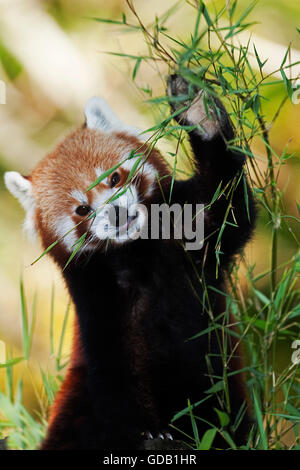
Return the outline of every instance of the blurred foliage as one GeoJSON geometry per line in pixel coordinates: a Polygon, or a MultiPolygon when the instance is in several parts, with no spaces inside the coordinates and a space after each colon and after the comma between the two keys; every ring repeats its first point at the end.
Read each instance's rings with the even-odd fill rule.
{"type": "Polygon", "coordinates": [[[19,76],[19,75],[22,71],[22,66],[19,62],[9,50],[5,47],[4,43],[0,41],[0,60],[5,71],[10,80],[13,80],[19,76]]]}

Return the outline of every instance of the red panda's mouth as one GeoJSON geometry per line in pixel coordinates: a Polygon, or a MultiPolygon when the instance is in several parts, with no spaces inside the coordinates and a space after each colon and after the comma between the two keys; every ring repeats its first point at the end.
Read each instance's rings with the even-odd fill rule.
{"type": "Polygon", "coordinates": [[[135,214],[135,215],[128,216],[127,222],[126,226],[127,224],[127,229],[129,228],[133,221],[137,219],[138,215],[139,214],[135,214]]]}
{"type": "Polygon", "coordinates": [[[140,233],[146,219],[146,216],[143,211],[143,207],[137,203],[127,204],[123,201],[122,205],[108,205],[105,212],[99,213],[95,220],[95,224],[93,228],[93,234],[100,240],[105,240],[109,239],[118,244],[131,240],[137,239],[140,233]]]}
{"type": "Polygon", "coordinates": [[[122,226],[117,225],[116,228],[117,235],[121,234],[123,231],[123,233],[128,230],[134,221],[138,218],[138,214],[133,214],[135,215],[129,215],[127,216],[127,220],[125,224],[121,225],[122,226]]]}

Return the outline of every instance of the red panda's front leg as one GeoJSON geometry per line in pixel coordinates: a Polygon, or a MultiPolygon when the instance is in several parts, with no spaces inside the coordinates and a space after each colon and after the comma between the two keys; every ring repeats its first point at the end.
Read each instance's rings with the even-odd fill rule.
{"type": "Polygon", "coordinates": [[[220,100],[203,90],[194,88],[184,79],[178,75],[174,75],[169,78],[168,92],[172,109],[179,111],[182,107],[182,112],[176,115],[175,119],[183,126],[189,126],[188,135],[195,158],[195,175],[189,180],[175,182],[172,197],[172,202],[205,204],[205,238],[210,240],[210,246],[217,250],[228,259],[233,255],[239,252],[251,235],[255,220],[255,206],[253,196],[244,172],[245,157],[241,152],[233,151],[229,146],[234,137],[234,132],[228,115],[220,100]]]}

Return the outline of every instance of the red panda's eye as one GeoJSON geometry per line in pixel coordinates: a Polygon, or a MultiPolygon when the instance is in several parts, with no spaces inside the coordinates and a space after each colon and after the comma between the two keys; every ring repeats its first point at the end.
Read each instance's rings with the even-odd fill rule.
{"type": "Polygon", "coordinates": [[[112,174],[111,179],[111,187],[113,187],[117,185],[120,181],[120,175],[116,172],[112,174]]]}
{"type": "Polygon", "coordinates": [[[75,213],[81,216],[84,216],[88,215],[91,210],[91,207],[88,205],[81,205],[77,207],[75,212],[77,212],[75,213]]]}

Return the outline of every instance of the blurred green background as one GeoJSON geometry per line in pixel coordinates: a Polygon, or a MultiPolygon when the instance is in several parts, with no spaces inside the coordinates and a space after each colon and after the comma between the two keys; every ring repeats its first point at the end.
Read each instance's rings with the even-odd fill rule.
{"type": "MultiPolygon", "coordinates": [[[[145,98],[138,87],[152,87],[154,97],[164,92],[164,82],[154,67],[142,64],[135,81],[131,79],[134,62],[104,53],[108,51],[139,54],[146,50],[141,38],[134,33],[123,34],[120,28],[92,21],[93,17],[121,19],[123,11],[130,18],[125,0],[0,0],[0,79],[6,84],[6,104],[0,104],[0,338],[5,343],[7,352],[12,351],[15,357],[21,355],[21,325],[19,284],[21,275],[24,281],[29,308],[37,291],[37,319],[30,363],[16,366],[14,373],[24,377],[24,403],[29,410],[35,410],[40,397],[41,378],[40,369],[52,371],[53,359],[49,353],[49,331],[52,293],[54,289],[55,339],[57,345],[68,297],[56,267],[45,257],[32,267],[30,265],[41,252],[40,243],[29,241],[22,234],[23,211],[3,185],[3,173],[7,170],[16,170],[28,175],[35,165],[62,137],[82,123],[84,104],[90,96],[99,94],[105,97],[116,112],[127,123],[143,128],[153,125],[155,118],[155,109],[144,102],[145,98]]],[[[300,3],[292,0],[260,0],[248,19],[258,23],[251,27],[252,38],[262,60],[268,58],[264,71],[271,72],[278,69],[288,46],[292,41],[292,61],[300,60],[300,35],[295,27],[300,27],[300,3]]],[[[289,215],[298,216],[296,201],[300,202],[300,131],[300,104],[296,105],[288,101],[270,134],[274,150],[280,154],[286,146],[295,156],[287,162],[281,173],[279,184],[284,194],[285,209],[289,215]]],[[[256,272],[261,272],[269,266],[270,232],[266,221],[261,219],[254,238],[247,248],[246,257],[248,264],[255,265],[256,272]]],[[[166,24],[178,38],[188,39],[195,20],[194,9],[185,1],[180,1],[176,12],[166,24]]],[[[133,3],[146,24],[176,3],[172,0],[137,0],[133,3]]],[[[281,240],[279,258],[283,263],[295,252],[300,235],[296,222],[290,222],[292,231],[280,230],[281,240]]],[[[286,93],[283,84],[269,87],[264,112],[271,116],[286,93]]],[[[261,169],[265,168],[265,155],[258,141],[254,150],[261,160],[261,169]]],[[[71,339],[71,322],[70,318],[64,350],[68,355],[71,339]]],[[[239,0],[237,8],[243,10],[248,4],[248,0],[239,0]]],[[[0,390],[4,383],[5,369],[0,369],[0,390]]],[[[240,41],[247,42],[250,32],[243,32],[240,41]]],[[[160,144],[165,151],[171,143],[160,144]]],[[[207,3],[221,5],[220,1],[207,3]]],[[[248,58],[256,63],[254,55],[248,58]]],[[[274,77],[281,79],[279,71],[274,77]]],[[[294,69],[292,78],[296,78],[294,69]]]]}

